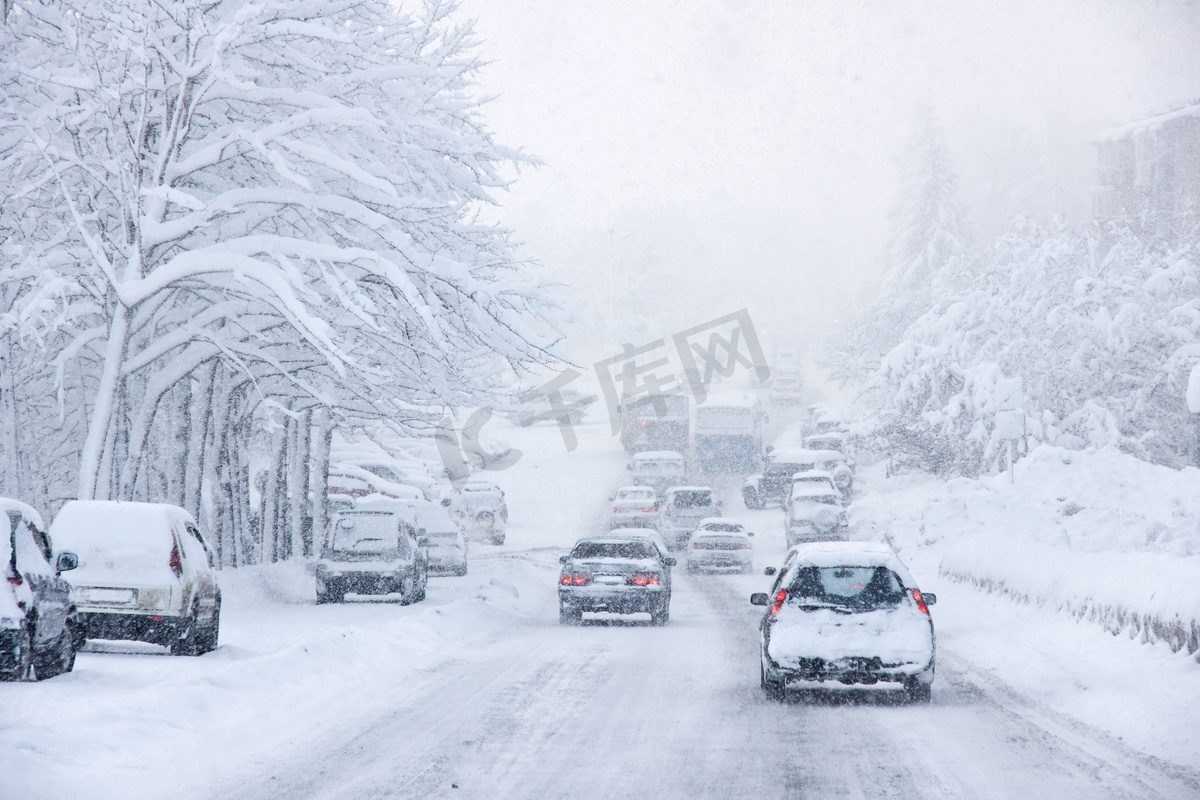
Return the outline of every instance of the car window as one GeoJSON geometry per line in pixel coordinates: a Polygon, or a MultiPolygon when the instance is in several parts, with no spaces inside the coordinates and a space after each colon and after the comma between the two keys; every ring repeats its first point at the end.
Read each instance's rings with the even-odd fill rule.
{"type": "Polygon", "coordinates": [[[342,515],[335,520],[332,541],[332,549],[339,552],[365,554],[383,554],[398,551],[407,552],[406,537],[400,537],[400,522],[394,514],[364,514],[342,515]]]}
{"type": "Polygon", "coordinates": [[[709,523],[704,526],[704,530],[716,532],[740,532],[744,529],[740,524],[720,523],[709,523]]]}
{"type": "Polygon", "coordinates": [[[860,610],[870,610],[897,606],[904,597],[903,587],[898,577],[889,568],[878,566],[852,566],[818,567],[809,566],[797,570],[789,585],[789,594],[799,600],[860,610]]]}
{"type": "Polygon", "coordinates": [[[657,557],[655,549],[649,542],[631,542],[582,542],[577,544],[571,554],[571,558],[578,559],[613,558],[622,559],[649,559],[657,557]]]}
{"type": "Polygon", "coordinates": [[[189,522],[185,524],[185,529],[192,538],[201,545],[205,553],[205,559],[210,567],[215,566],[215,557],[213,552],[201,534],[198,528],[193,524],[189,522]]]}
{"type": "Polygon", "coordinates": [[[685,490],[676,492],[673,497],[673,505],[677,508],[685,509],[706,507],[712,505],[711,492],[707,490],[685,490]]]}

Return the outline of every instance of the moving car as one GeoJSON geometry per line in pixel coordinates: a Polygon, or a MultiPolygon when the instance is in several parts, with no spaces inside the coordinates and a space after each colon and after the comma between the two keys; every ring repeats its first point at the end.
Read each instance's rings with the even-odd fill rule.
{"type": "Polygon", "coordinates": [[[678,486],[667,490],[659,504],[659,530],[669,548],[676,549],[682,548],[698,524],[705,518],[721,516],[721,505],[711,487],[693,486],[678,486]]]}
{"type": "Polygon", "coordinates": [[[688,447],[690,434],[690,413],[688,395],[681,393],[668,395],[654,394],[626,398],[620,403],[621,429],[621,441],[627,453],[636,453],[640,451],[683,451],[688,447]]]}
{"type": "Polygon", "coordinates": [[[675,559],[664,556],[650,540],[641,538],[602,537],[578,540],[569,555],[559,558],[563,566],[559,580],[560,624],[580,624],[583,612],[649,613],[653,625],[665,625],[668,620],[671,594],[669,568],[675,565],[675,559]]]}
{"type": "Polygon", "coordinates": [[[792,476],[783,505],[785,512],[790,512],[794,488],[800,486],[801,496],[806,488],[814,485],[835,491],[841,499],[841,504],[845,504],[840,490],[837,486],[831,473],[819,470],[812,470],[805,472],[798,472],[792,476]]]}
{"type": "Polygon", "coordinates": [[[772,378],[769,394],[769,401],[776,405],[792,405],[802,403],[805,396],[803,380],[798,374],[792,375],[781,375],[772,378]]]}
{"type": "Polygon", "coordinates": [[[792,477],[795,473],[816,470],[818,463],[824,466],[824,462],[815,458],[813,452],[805,449],[778,449],[768,453],[766,464],[762,472],[751,476],[744,481],[742,492],[745,504],[748,509],[761,509],[770,504],[784,502],[791,485],[792,477]]]}
{"type": "MultiPolygon", "coordinates": [[[[791,549],[777,575],[770,593],[753,593],[750,603],[769,608],[761,621],[760,685],[769,698],[782,699],[788,685],[834,682],[844,685],[900,684],[911,702],[928,703],[935,671],[935,635],[929,608],[937,601],[935,595],[922,593],[900,559],[884,544],[870,542],[805,544],[791,549]]],[[[766,575],[776,574],[774,568],[767,568],[766,575]]]]}
{"type": "Polygon", "coordinates": [[[221,594],[216,575],[214,554],[190,514],[178,506],[156,503],[75,500],[67,503],[52,523],[51,536],[56,543],[78,555],[78,567],[70,576],[81,626],[87,639],[138,640],[168,647],[174,655],[197,656],[217,648],[219,634],[221,594]]]}
{"type": "Polygon", "coordinates": [[[793,484],[785,524],[786,541],[789,547],[804,542],[844,540],[847,536],[847,512],[842,506],[842,496],[838,490],[818,483],[798,482],[793,484]]]}
{"type": "Polygon", "coordinates": [[[652,488],[660,498],[670,486],[680,485],[686,481],[686,461],[679,452],[659,450],[642,452],[634,455],[629,466],[635,484],[652,488]]]}
{"type": "Polygon", "coordinates": [[[695,424],[693,430],[693,452],[698,463],[708,472],[749,474],[759,467],[763,454],[763,428],[767,420],[758,397],[754,392],[732,391],[710,394],[704,404],[697,407],[695,424]]]}
{"type": "Polygon", "coordinates": [[[391,501],[339,512],[331,521],[316,568],[316,594],[318,603],[343,602],[347,593],[377,595],[399,593],[405,605],[425,599],[428,574],[426,552],[399,502],[391,501]]]}
{"type": "Polygon", "coordinates": [[[654,528],[658,524],[658,499],[653,489],[644,486],[620,487],[611,498],[613,504],[610,517],[611,528],[636,527],[654,528]]]}
{"type": "Polygon", "coordinates": [[[479,479],[471,479],[465,483],[460,491],[452,498],[448,498],[452,517],[456,517],[458,524],[470,538],[480,539],[496,545],[504,544],[508,512],[504,492],[495,484],[490,481],[479,479]]]}
{"type": "Polygon", "coordinates": [[[710,518],[702,521],[690,538],[686,565],[689,572],[735,568],[744,573],[749,573],[752,568],[753,551],[750,539],[755,534],[746,530],[740,522],[729,518],[710,518]]]}
{"type": "Polygon", "coordinates": [[[26,680],[31,677],[42,680],[73,670],[76,650],[85,644],[69,584],[60,574],[75,568],[78,562],[75,554],[65,551],[54,552],[40,516],[34,508],[15,500],[0,497],[0,523],[5,529],[0,535],[0,566],[6,580],[0,582],[0,681],[26,680]]]}

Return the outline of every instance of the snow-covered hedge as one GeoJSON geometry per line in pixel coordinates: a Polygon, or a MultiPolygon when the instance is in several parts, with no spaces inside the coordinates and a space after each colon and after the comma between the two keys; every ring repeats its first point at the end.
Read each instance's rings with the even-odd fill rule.
{"type": "Polygon", "coordinates": [[[913,504],[903,502],[893,493],[875,509],[864,509],[858,522],[871,524],[870,517],[889,508],[899,511],[886,524],[878,523],[877,532],[911,555],[915,550],[940,556],[940,573],[947,578],[1102,625],[1114,634],[1122,633],[1149,642],[1166,642],[1176,651],[1198,652],[1200,645],[1200,468],[1177,470],[1144,462],[1112,447],[1080,451],[1042,445],[1016,464],[1014,484],[1006,474],[973,480],[962,478],[925,485],[924,495],[906,490],[913,504]]]}

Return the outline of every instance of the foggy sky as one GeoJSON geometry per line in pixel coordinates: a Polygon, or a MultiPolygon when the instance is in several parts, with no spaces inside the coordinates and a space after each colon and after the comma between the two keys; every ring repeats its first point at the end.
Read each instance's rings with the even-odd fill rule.
{"type": "Polygon", "coordinates": [[[897,162],[918,108],[928,104],[946,131],[977,243],[987,244],[1015,211],[1078,220],[1089,214],[1094,155],[1088,138],[1107,127],[1200,99],[1200,4],[1141,0],[1012,0],[936,2],[720,2],[716,0],[465,0],[462,12],[475,18],[483,57],[492,62],[479,76],[480,90],[498,97],[485,108],[486,120],[501,141],[538,156],[546,165],[525,170],[496,213],[526,243],[522,254],[542,262],[544,276],[570,285],[562,291],[582,319],[572,337],[576,352],[589,354],[746,305],[768,337],[812,340],[868,296],[888,235],[888,212],[898,184],[897,162]]]}

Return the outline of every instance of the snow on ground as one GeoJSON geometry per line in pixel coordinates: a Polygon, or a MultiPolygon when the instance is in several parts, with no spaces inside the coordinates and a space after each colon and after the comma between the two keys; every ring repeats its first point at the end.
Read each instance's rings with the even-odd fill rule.
{"type": "Polygon", "coordinates": [[[1007,475],[945,482],[929,476],[904,475],[885,480],[881,464],[860,473],[861,495],[850,511],[856,536],[888,540],[911,568],[924,590],[935,592],[939,651],[957,656],[1051,708],[1107,732],[1139,750],[1176,763],[1200,768],[1200,667],[1185,649],[1178,652],[1154,637],[1145,645],[1145,627],[1130,624],[1135,615],[1200,619],[1200,540],[1197,532],[1200,519],[1200,471],[1160,468],[1111,450],[1078,452],[1043,446],[1016,464],[1014,485],[1007,475]],[[1115,624],[1117,608],[1127,609],[1124,627],[1115,624]]]}

